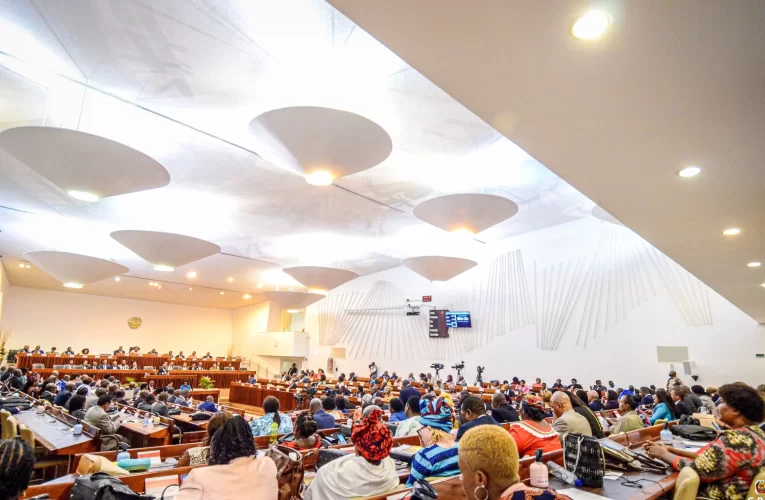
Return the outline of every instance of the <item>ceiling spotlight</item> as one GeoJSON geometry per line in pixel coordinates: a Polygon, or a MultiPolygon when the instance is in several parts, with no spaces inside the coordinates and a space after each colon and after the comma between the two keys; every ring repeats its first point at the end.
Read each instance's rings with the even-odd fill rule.
{"type": "Polygon", "coordinates": [[[26,268],[28,269],[32,267],[31,266],[30,264],[26,264],[25,267],[26,268]]]}
{"type": "Polygon", "coordinates": [[[115,277],[114,280],[116,282],[120,282],[121,280],[122,279],[118,276],[119,277],[115,277]]]}
{"type": "Polygon", "coordinates": [[[258,283],[257,286],[257,288],[263,288],[264,284],[262,283],[258,283]]]}
{"type": "Polygon", "coordinates": [[[174,271],[174,268],[170,266],[164,265],[155,265],[153,270],[164,272],[170,272],[174,271]]]}
{"type": "Polygon", "coordinates": [[[765,283],[764,283],[759,286],[765,287],[765,283]]]}
{"type": "Polygon", "coordinates": [[[90,202],[96,202],[100,200],[100,196],[89,192],[73,190],[69,190],[68,193],[71,197],[81,201],[90,202]]]}
{"type": "Polygon", "coordinates": [[[583,40],[590,40],[598,38],[603,35],[610,25],[611,21],[610,17],[602,11],[593,10],[577,19],[572,28],[572,33],[575,38],[583,40]]]}
{"type": "Polygon", "coordinates": [[[471,230],[464,228],[459,228],[452,231],[452,234],[463,237],[473,238],[474,234],[471,230]]]}
{"type": "Polygon", "coordinates": [[[194,290],[190,287],[187,289],[190,291],[194,290]]]}
{"type": "Polygon", "coordinates": [[[162,287],[162,285],[158,285],[157,288],[157,289],[161,289],[162,287]]]}
{"type": "Polygon", "coordinates": [[[220,295],[224,295],[225,293],[226,292],[222,291],[221,290],[220,295]]]}
{"type": "Polygon", "coordinates": [[[301,310],[293,309],[289,309],[288,308],[287,313],[294,314],[301,312],[299,311],[301,310]]]}
{"type": "Polygon", "coordinates": [[[234,278],[232,277],[228,277],[227,280],[230,284],[231,283],[234,281],[234,278]]]}
{"type": "Polygon", "coordinates": [[[63,286],[69,288],[79,289],[83,288],[84,285],[78,283],[72,282],[66,282],[68,283],[64,283],[63,286]]]}
{"type": "Polygon", "coordinates": [[[189,279],[194,279],[197,277],[197,273],[194,271],[189,271],[188,273],[187,271],[186,277],[189,279]]]}
{"type": "Polygon", "coordinates": [[[252,298],[252,295],[248,294],[244,294],[243,297],[243,299],[247,300],[252,298]]]}
{"type": "Polygon", "coordinates": [[[18,264],[18,267],[23,269],[24,267],[25,269],[25,264],[22,262],[18,264]]]}
{"type": "Polygon", "coordinates": [[[306,176],[305,178],[308,183],[312,185],[319,186],[327,186],[332,184],[333,180],[333,175],[327,171],[322,170],[320,171],[316,171],[306,176]]]}
{"type": "Polygon", "coordinates": [[[761,262],[751,262],[746,265],[751,268],[756,268],[761,266],[761,262]]]}
{"type": "Polygon", "coordinates": [[[723,235],[728,236],[732,236],[740,234],[741,230],[738,228],[728,228],[722,232],[723,235]]]}
{"type": "Polygon", "coordinates": [[[677,173],[678,176],[686,178],[694,177],[701,172],[701,168],[697,166],[692,166],[681,169],[677,173]]]}

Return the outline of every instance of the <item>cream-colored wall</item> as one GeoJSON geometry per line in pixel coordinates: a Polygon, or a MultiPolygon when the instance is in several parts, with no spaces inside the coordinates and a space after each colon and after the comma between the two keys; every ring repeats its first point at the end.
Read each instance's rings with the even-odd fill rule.
{"type": "Polygon", "coordinates": [[[3,264],[0,261],[0,327],[3,327],[3,321],[4,301],[6,300],[9,288],[10,288],[3,264]]]}
{"type": "Polygon", "coordinates": [[[232,341],[232,311],[225,310],[80,294],[11,286],[5,297],[5,311],[2,324],[13,331],[10,347],[17,348],[25,344],[34,345],[39,344],[47,351],[54,345],[60,352],[70,345],[77,352],[87,346],[93,354],[111,352],[119,346],[139,345],[145,353],[154,348],[161,352],[184,350],[185,355],[195,350],[200,354],[210,351],[214,355],[226,355],[228,346],[232,341]],[[142,318],[142,327],[132,331],[127,324],[128,318],[136,316],[142,318]]]}

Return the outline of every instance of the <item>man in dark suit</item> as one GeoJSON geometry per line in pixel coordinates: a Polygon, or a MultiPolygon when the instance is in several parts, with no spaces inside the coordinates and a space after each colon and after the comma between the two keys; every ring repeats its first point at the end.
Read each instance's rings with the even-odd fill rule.
{"type": "Polygon", "coordinates": [[[97,369],[104,370],[110,369],[111,368],[107,361],[107,360],[104,359],[98,364],[97,369]]]}
{"type": "Polygon", "coordinates": [[[22,349],[19,350],[20,353],[26,353],[26,354],[30,353],[30,349],[29,345],[24,345],[22,349]]]}
{"type": "Polygon", "coordinates": [[[168,395],[165,391],[156,396],[158,401],[152,406],[152,412],[161,416],[167,417],[169,416],[168,412],[168,408],[166,403],[168,402],[168,395]]]}
{"type": "Polygon", "coordinates": [[[158,372],[159,375],[167,375],[168,373],[168,367],[167,363],[163,363],[163,365],[159,367],[158,372]]]}
{"type": "Polygon", "coordinates": [[[335,427],[335,418],[324,410],[321,399],[315,398],[310,401],[309,409],[313,417],[317,424],[319,430],[324,429],[331,429],[335,427]]]}
{"type": "Polygon", "coordinates": [[[125,353],[123,346],[118,346],[120,347],[116,350],[115,350],[113,354],[116,355],[120,354],[124,355],[125,353]]]}
{"type": "MultiPolygon", "coordinates": [[[[88,409],[85,415],[85,421],[99,429],[102,435],[116,435],[119,441],[126,442],[125,438],[117,434],[121,422],[119,418],[112,420],[107,411],[113,399],[112,395],[106,394],[99,397],[96,404],[88,409]]],[[[117,449],[118,442],[113,439],[103,439],[101,451],[107,451],[117,449]]]]}
{"type": "Polygon", "coordinates": [[[146,396],[143,402],[139,404],[137,408],[148,412],[152,412],[154,405],[156,401],[154,394],[150,393],[146,395],[146,396]]]}
{"type": "Polygon", "coordinates": [[[67,401],[73,394],[75,390],[75,384],[71,382],[67,382],[64,387],[64,389],[59,392],[54,399],[53,404],[59,406],[64,406],[67,401]]]}
{"type": "Polygon", "coordinates": [[[61,354],[68,355],[73,355],[75,354],[71,347],[67,347],[67,349],[61,354]]]}
{"type": "Polygon", "coordinates": [[[491,397],[491,417],[499,423],[508,422],[518,422],[521,420],[518,416],[518,412],[508,403],[505,395],[500,392],[491,397]]]}
{"type": "MultiPolygon", "coordinates": [[[[209,351],[202,359],[213,359],[213,357],[210,353],[209,351]]],[[[294,364],[293,365],[294,367],[294,364]]]]}
{"type": "Polygon", "coordinates": [[[412,397],[417,396],[415,397],[420,397],[420,392],[416,388],[412,387],[410,382],[407,378],[402,381],[402,387],[399,398],[403,401],[408,401],[412,397]]]}
{"type": "Polygon", "coordinates": [[[183,351],[180,351],[178,355],[177,354],[177,358],[182,359],[186,359],[186,357],[183,353],[183,351]]]}

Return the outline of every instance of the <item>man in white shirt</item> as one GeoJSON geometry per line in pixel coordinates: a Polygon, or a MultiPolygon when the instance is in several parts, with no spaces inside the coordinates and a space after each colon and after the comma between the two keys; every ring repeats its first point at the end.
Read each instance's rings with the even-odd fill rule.
{"type": "Polygon", "coordinates": [[[399,423],[396,429],[395,437],[399,437],[415,435],[419,429],[424,426],[419,422],[420,415],[419,408],[419,402],[420,398],[413,396],[408,399],[405,406],[405,411],[407,419],[399,423]]]}

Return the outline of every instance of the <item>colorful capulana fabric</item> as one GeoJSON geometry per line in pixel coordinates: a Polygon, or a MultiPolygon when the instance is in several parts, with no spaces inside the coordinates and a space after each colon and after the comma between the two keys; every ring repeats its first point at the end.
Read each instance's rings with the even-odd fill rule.
{"type": "Polygon", "coordinates": [[[722,432],[717,439],[702,449],[695,459],[677,458],[673,465],[676,470],[680,470],[685,467],[692,467],[698,474],[702,484],[697,495],[717,500],[746,500],[753,477],[765,466],[765,432],[757,425],[746,427],[722,432]]]}
{"type": "Polygon", "coordinates": [[[535,396],[525,395],[523,398],[523,404],[536,407],[542,410],[546,409],[545,408],[545,404],[543,399],[539,397],[535,396]]]}
{"type": "Polygon", "coordinates": [[[436,445],[419,450],[413,458],[410,473],[406,485],[410,488],[417,479],[423,480],[428,477],[448,477],[460,474],[458,459],[458,448],[456,445],[450,448],[446,448],[436,445]]]}
{"type": "Polygon", "coordinates": [[[351,437],[354,444],[361,455],[369,461],[376,461],[381,460],[389,456],[392,446],[392,434],[386,425],[380,421],[382,410],[376,409],[353,426],[351,437]]]}
{"type": "Polygon", "coordinates": [[[419,404],[420,410],[420,417],[419,422],[424,426],[432,427],[446,432],[450,432],[453,426],[453,415],[452,408],[440,397],[432,400],[421,399],[419,404]]]}

